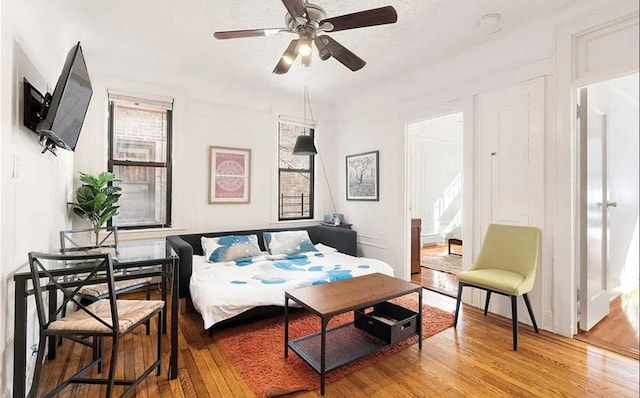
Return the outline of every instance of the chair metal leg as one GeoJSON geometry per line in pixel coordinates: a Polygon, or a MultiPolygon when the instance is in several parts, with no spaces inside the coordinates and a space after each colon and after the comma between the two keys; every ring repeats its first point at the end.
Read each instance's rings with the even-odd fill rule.
{"type": "Polygon", "coordinates": [[[511,296],[512,313],[513,333],[513,350],[517,352],[517,346],[518,340],[517,333],[518,335],[517,304],[517,296],[511,296]]]}
{"type": "Polygon", "coordinates": [[[119,339],[115,336],[113,336],[112,348],[111,359],[109,366],[109,370],[108,381],[107,386],[106,397],[112,397],[113,388],[115,383],[115,373],[117,356],[118,346],[119,339]]]}
{"type": "Polygon", "coordinates": [[[485,304],[484,313],[485,317],[487,315],[489,304],[492,291],[487,291],[485,304]]]}
{"type": "Polygon", "coordinates": [[[97,341],[98,349],[98,355],[100,359],[100,361],[98,364],[98,372],[100,375],[103,371],[104,363],[104,337],[100,336],[99,336],[97,341]]]}
{"type": "Polygon", "coordinates": [[[28,396],[31,397],[37,397],[38,389],[39,385],[39,381],[41,374],[43,364],[45,345],[46,339],[44,333],[41,332],[39,340],[38,349],[36,360],[36,364],[30,392],[28,396]]]}
{"type": "MultiPolygon", "coordinates": [[[[146,290],[146,300],[149,301],[151,297],[151,284],[149,283],[147,283],[146,290]]],[[[149,335],[150,335],[150,320],[147,320],[146,324],[145,322],[146,328],[146,334],[149,335]]]]}
{"type": "Polygon", "coordinates": [[[157,376],[160,376],[162,372],[162,322],[164,314],[165,313],[161,310],[158,315],[157,334],[157,352],[159,363],[157,369],[157,373],[156,371],[157,376]]]}
{"type": "Polygon", "coordinates": [[[523,296],[529,315],[536,333],[540,333],[539,332],[535,318],[531,306],[528,295],[528,293],[524,293],[523,296]]]}
{"type": "Polygon", "coordinates": [[[458,285],[458,290],[457,294],[456,307],[453,327],[456,328],[457,326],[457,322],[459,314],[459,310],[461,302],[462,288],[463,290],[464,284],[460,282],[458,285]]]}

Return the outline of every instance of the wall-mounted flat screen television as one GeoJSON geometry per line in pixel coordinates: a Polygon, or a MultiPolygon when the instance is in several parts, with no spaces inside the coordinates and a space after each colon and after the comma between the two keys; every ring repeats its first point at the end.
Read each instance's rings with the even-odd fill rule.
{"type": "Polygon", "coordinates": [[[86,64],[80,42],[69,51],[61,74],[55,87],[53,94],[46,93],[43,97],[25,78],[25,99],[24,124],[40,135],[40,141],[46,149],[53,152],[54,146],[60,147],[71,151],[75,150],[92,94],[92,89],[86,64]]]}

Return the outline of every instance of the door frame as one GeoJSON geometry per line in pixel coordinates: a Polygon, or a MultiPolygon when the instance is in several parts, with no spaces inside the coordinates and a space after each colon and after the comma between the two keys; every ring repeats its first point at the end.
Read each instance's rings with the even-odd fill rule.
{"type": "MultiPolygon", "coordinates": [[[[474,101],[473,95],[442,104],[424,107],[424,110],[417,110],[407,114],[405,125],[404,140],[405,145],[404,152],[404,167],[405,175],[409,175],[410,169],[409,155],[410,151],[409,144],[409,125],[419,122],[459,112],[463,113],[463,135],[462,146],[463,156],[462,177],[463,181],[462,192],[463,197],[462,204],[462,237],[465,244],[462,268],[466,271],[470,266],[474,257],[473,226],[473,211],[474,195],[473,191],[474,177],[474,151],[473,132],[475,124],[474,101]]],[[[411,188],[410,183],[405,183],[405,201],[403,207],[405,237],[410,237],[411,222],[410,217],[410,200],[411,188]]],[[[410,259],[410,239],[404,239],[405,245],[405,259],[410,259]]],[[[410,267],[405,267],[404,279],[411,280],[410,267]]]]}
{"type": "Polygon", "coordinates": [[[579,285],[579,276],[576,269],[581,262],[582,247],[580,240],[581,223],[580,216],[582,209],[580,201],[579,169],[579,147],[576,110],[578,88],[638,71],[638,65],[632,68],[612,64],[581,77],[576,72],[578,65],[578,50],[576,46],[576,37],[591,32],[626,24],[631,20],[638,20],[638,2],[624,1],[606,7],[575,19],[559,27],[556,33],[556,92],[555,167],[556,173],[554,206],[553,289],[553,328],[555,333],[572,338],[577,332],[577,289],[579,285]]]}

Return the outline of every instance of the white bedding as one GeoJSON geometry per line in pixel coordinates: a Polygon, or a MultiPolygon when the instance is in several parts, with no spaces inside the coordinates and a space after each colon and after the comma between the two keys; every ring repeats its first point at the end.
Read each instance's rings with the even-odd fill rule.
{"type": "Polygon", "coordinates": [[[332,251],[334,252],[309,252],[287,257],[283,255],[278,256],[264,255],[252,258],[250,262],[238,266],[235,262],[215,263],[207,263],[204,256],[193,256],[193,269],[190,281],[190,291],[193,304],[204,320],[204,326],[206,330],[216,323],[232,317],[257,306],[273,305],[284,306],[284,292],[314,284],[326,283],[377,272],[393,276],[393,269],[387,264],[378,260],[360,257],[355,257],[332,251]]]}

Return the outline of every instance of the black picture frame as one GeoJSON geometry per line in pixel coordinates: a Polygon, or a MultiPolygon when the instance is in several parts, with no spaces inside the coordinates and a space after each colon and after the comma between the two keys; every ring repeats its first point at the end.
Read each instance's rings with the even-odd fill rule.
{"type": "Polygon", "coordinates": [[[346,200],[355,201],[379,201],[379,150],[355,154],[346,156],[346,200]]]}

